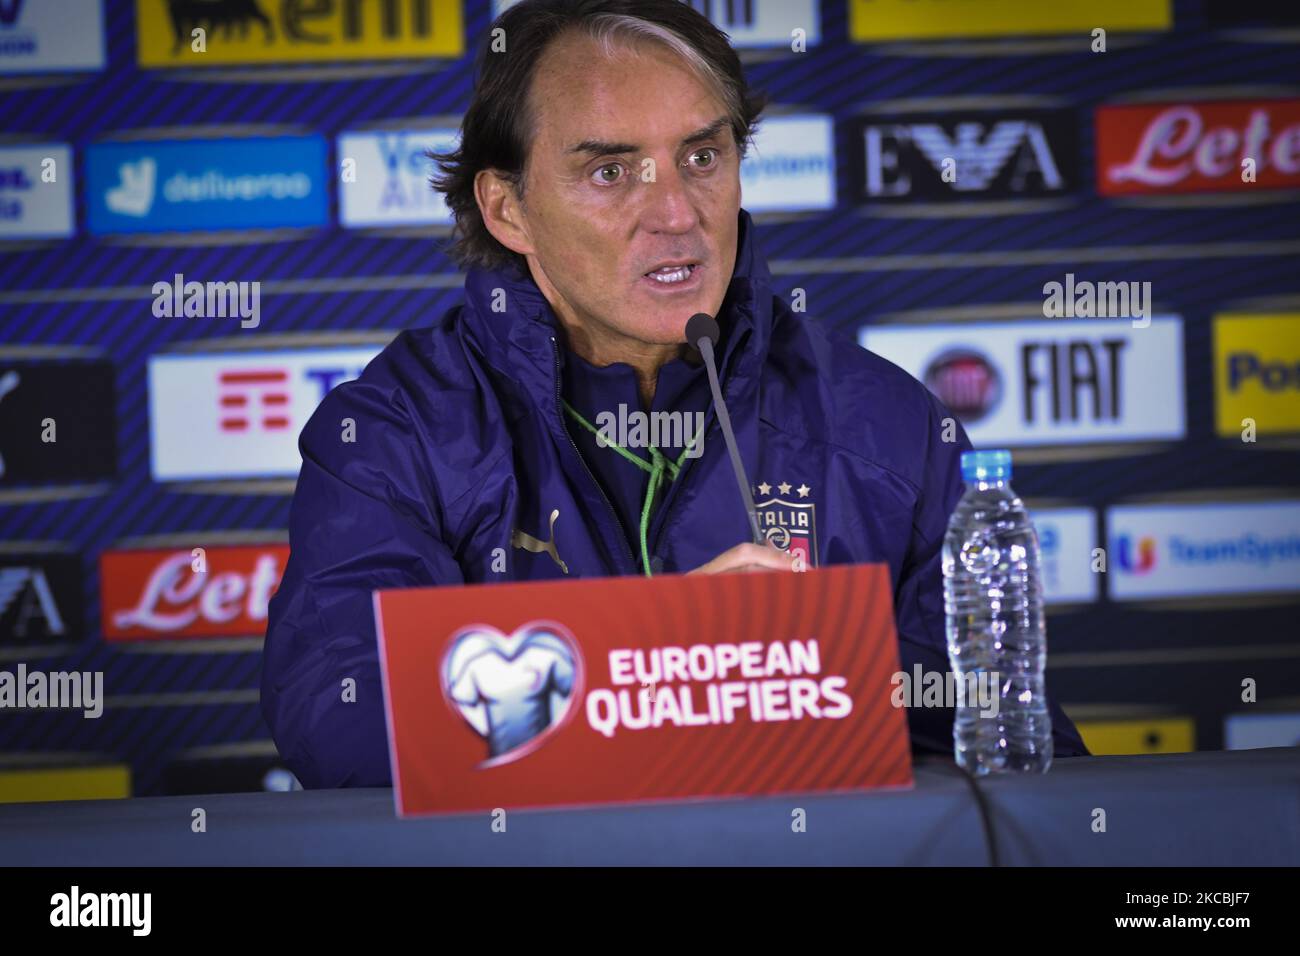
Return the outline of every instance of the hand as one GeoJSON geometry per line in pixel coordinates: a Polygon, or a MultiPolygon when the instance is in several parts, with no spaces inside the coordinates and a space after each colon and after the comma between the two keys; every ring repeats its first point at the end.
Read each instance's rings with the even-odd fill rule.
{"type": "Polygon", "coordinates": [[[772,545],[760,545],[747,542],[736,545],[705,564],[687,573],[690,574],[712,574],[736,572],[767,571],[794,571],[795,556],[772,545]]]}

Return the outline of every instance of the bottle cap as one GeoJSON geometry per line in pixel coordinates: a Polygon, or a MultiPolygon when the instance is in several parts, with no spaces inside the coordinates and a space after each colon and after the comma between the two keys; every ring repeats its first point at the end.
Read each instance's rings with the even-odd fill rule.
{"type": "Polygon", "coordinates": [[[1000,449],[966,452],[961,455],[961,469],[963,480],[967,482],[984,481],[1009,480],[1012,474],[1011,454],[1009,450],[1000,449]]]}

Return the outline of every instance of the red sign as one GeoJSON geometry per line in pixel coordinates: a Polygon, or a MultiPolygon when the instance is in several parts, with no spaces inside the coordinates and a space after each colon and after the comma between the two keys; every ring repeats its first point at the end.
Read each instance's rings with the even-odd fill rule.
{"type": "Polygon", "coordinates": [[[797,574],[766,573],[526,583],[375,592],[375,600],[397,807],[401,815],[812,791],[842,791],[912,784],[906,714],[891,703],[891,676],[899,669],[889,574],[884,564],[821,568],[797,574]]]}
{"type": "Polygon", "coordinates": [[[206,547],[197,555],[194,549],[108,551],[100,557],[102,631],[107,640],[208,637],[257,636],[265,634],[268,602],[280,581],[289,552],[287,545],[206,547]]]}
{"type": "Polygon", "coordinates": [[[1273,99],[1166,103],[1099,107],[1096,114],[1097,192],[1107,196],[1287,188],[1300,187],[1300,99],[1273,99]]]}

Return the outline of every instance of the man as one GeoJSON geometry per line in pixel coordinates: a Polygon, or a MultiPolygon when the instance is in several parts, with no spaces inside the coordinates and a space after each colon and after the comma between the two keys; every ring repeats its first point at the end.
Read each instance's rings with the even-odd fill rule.
{"type": "MultiPolygon", "coordinates": [[[[903,670],[947,671],[939,555],[946,522],[962,490],[958,462],[967,438],[927,390],[901,370],[795,314],[776,294],[741,201],[739,165],[761,109],[724,34],[679,0],[526,0],[497,19],[505,52],[483,51],[459,150],[444,157],[438,183],[457,219],[456,258],[468,268],[465,302],[431,328],[403,333],[355,380],[330,392],[300,436],[303,465],[291,518],[291,560],[270,609],[263,682],[263,709],[283,757],[307,787],[385,784],[391,780],[370,592],[379,588],[678,572],[777,571],[835,563],[886,562],[891,570],[903,670]],[[685,324],[699,311],[718,317],[718,373],[771,547],[754,545],[699,358],[685,347],[685,324]],[[645,413],[677,413],[677,429],[617,428],[645,413]]],[[[951,753],[953,711],[917,708],[908,712],[914,750],[951,753]]],[[[1052,709],[1058,756],[1087,752],[1063,711],[1052,709]]]]}

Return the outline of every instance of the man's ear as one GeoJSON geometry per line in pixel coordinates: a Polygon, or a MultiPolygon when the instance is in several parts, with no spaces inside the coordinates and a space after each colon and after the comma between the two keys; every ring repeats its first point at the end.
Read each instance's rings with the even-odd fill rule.
{"type": "Polygon", "coordinates": [[[533,254],[534,250],[522,206],[513,186],[495,170],[480,170],[475,177],[475,198],[485,225],[494,238],[509,250],[521,255],[533,254]]]}

